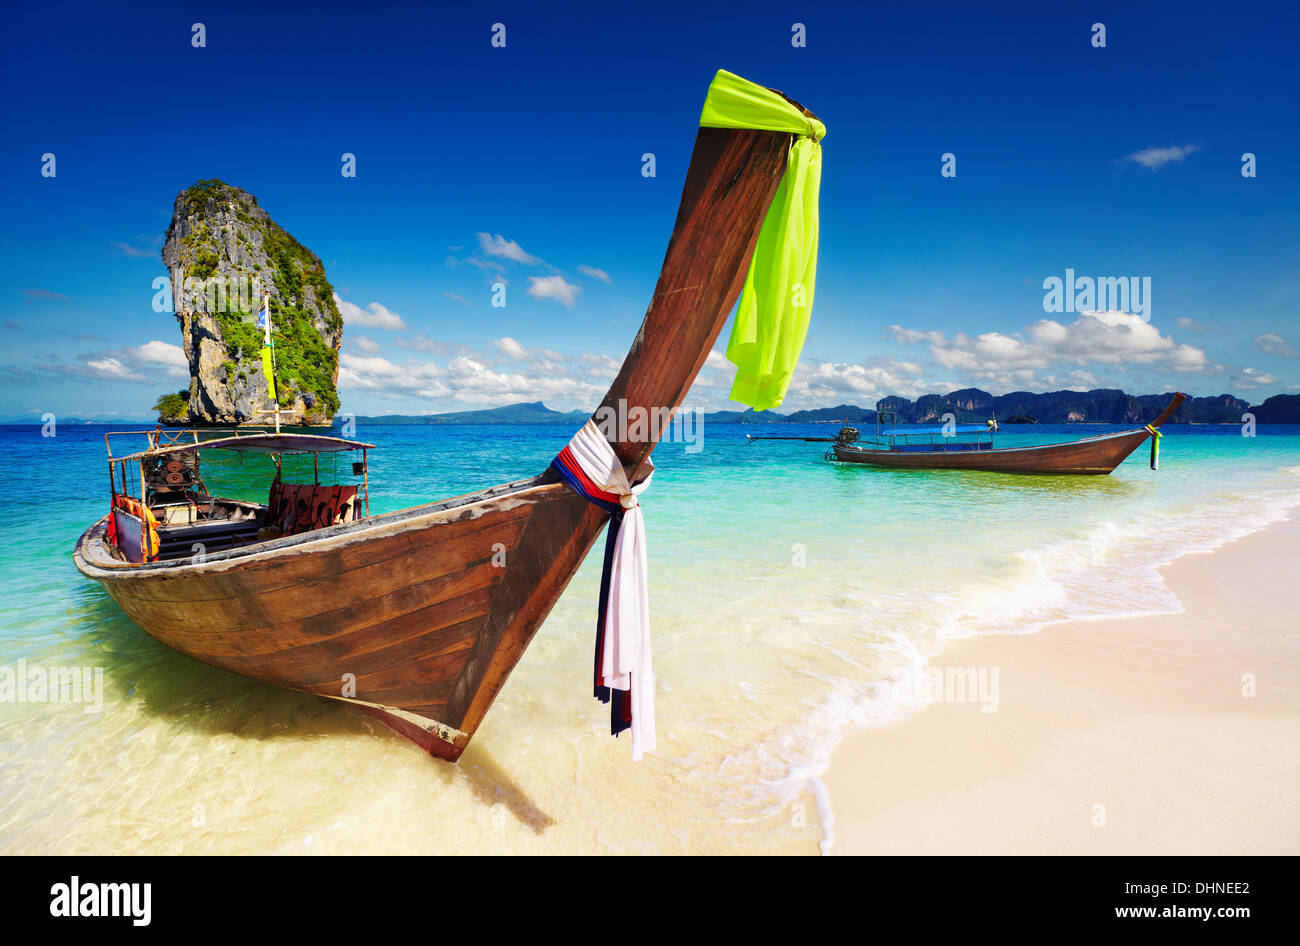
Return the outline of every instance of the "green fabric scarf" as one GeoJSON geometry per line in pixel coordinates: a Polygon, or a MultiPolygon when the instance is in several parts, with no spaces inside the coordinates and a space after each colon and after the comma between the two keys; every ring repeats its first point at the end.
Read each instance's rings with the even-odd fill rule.
{"type": "Polygon", "coordinates": [[[796,134],[791,145],[786,170],[761,227],[725,354],[738,368],[730,398],[761,410],[781,405],[805,340],[813,303],[818,243],[818,198],[821,174],[821,149],[818,142],[825,134],[825,126],[775,93],[724,70],[719,70],[709,90],[700,120],[701,127],[756,129],[796,134]]]}

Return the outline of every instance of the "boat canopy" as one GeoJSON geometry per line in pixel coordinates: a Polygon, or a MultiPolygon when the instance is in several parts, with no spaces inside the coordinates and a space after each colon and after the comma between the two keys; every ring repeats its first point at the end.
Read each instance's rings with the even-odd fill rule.
{"type": "Polygon", "coordinates": [[[112,458],[119,461],[137,460],[149,457],[200,450],[219,449],[271,455],[318,453],[374,449],[376,445],[327,436],[292,433],[259,433],[255,434],[221,437],[217,439],[174,442],[130,455],[112,458]]]}
{"type": "Polygon", "coordinates": [[[941,427],[916,427],[891,427],[883,429],[880,433],[895,436],[906,436],[917,435],[924,436],[943,435],[947,433],[987,433],[990,428],[986,425],[959,425],[945,429],[941,427]]]}

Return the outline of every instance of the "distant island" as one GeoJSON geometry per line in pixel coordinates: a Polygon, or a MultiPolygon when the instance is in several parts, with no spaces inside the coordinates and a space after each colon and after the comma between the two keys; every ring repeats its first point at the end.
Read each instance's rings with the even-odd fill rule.
{"type": "MultiPolygon", "coordinates": [[[[1066,423],[1141,424],[1153,419],[1169,401],[1173,394],[1130,395],[1119,389],[1099,389],[1085,392],[1061,391],[1039,394],[1021,391],[998,396],[971,387],[943,395],[928,394],[912,400],[894,395],[878,400],[874,409],[846,404],[782,414],[775,411],[706,411],[703,416],[707,423],[765,424],[770,423],[874,423],[878,410],[897,410],[901,423],[937,423],[945,413],[953,413],[958,423],[982,423],[992,417],[1000,423],[1066,423]]],[[[582,424],[592,415],[590,411],[555,412],[539,401],[488,409],[421,415],[356,416],[357,422],[380,425],[495,424],[582,424]]],[[[1252,413],[1257,423],[1300,424],[1300,395],[1288,394],[1274,395],[1256,406],[1228,394],[1187,399],[1169,423],[1241,424],[1243,414],[1252,413]]]]}
{"type": "Polygon", "coordinates": [[[548,408],[540,401],[508,405],[496,408],[424,415],[408,415],[398,414],[371,416],[357,415],[356,422],[384,425],[490,424],[532,424],[571,423],[580,426],[591,417],[591,411],[558,412],[548,408]]]}

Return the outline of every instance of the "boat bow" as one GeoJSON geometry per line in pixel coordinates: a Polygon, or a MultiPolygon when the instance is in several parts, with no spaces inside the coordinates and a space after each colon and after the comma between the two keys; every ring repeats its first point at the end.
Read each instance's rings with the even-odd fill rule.
{"type": "MultiPolygon", "coordinates": [[[[158,640],[203,662],[267,682],[352,703],[441,758],[457,760],[609,517],[609,512],[579,496],[551,469],[534,478],[439,502],[205,556],[129,565],[114,558],[100,522],[85,532],[74,559],[84,574],[101,582],[129,616],[158,640]]],[[[665,419],[678,409],[741,292],[765,215],[782,180],[796,135],[786,131],[701,126],[697,134],[671,238],[649,308],[624,362],[594,419],[610,408],[623,418],[636,409],[665,419]]],[[[604,431],[631,484],[637,482],[666,424],[631,424],[604,431]]]]}

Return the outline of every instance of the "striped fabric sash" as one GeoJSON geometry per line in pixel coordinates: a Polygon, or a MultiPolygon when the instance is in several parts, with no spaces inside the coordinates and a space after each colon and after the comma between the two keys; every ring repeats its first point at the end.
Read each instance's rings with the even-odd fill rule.
{"type": "Polygon", "coordinates": [[[550,465],[568,486],[587,501],[611,513],[602,572],[594,665],[594,696],[611,705],[611,734],[631,730],[633,759],[640,760],[645,752],[655,749],[654,688],[648,616],[648,575],[644,523],[637,496],[649,485],[654,469],[647,460],[648,474],[634,485],[628,482],[626,473],[611,444],[593,421],[588,421],[550,465]]]}

